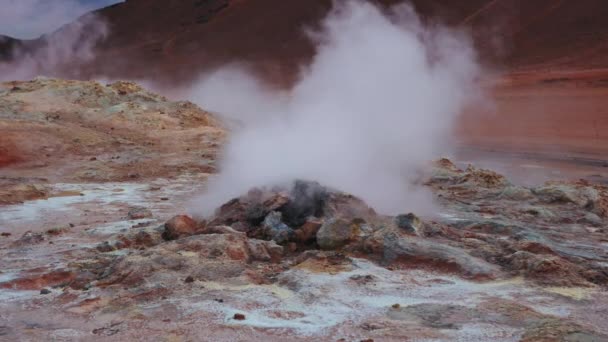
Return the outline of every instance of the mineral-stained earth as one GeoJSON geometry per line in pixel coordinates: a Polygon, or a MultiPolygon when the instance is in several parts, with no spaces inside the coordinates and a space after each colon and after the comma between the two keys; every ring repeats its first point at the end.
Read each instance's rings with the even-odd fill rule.
{"type": "Polygon", "coordinates": [[[608,341],[608,187],[599,181],[563,179],[529,186],[518,185],[496,172],[443,159],[428,165],[422,184],[434,193],[438,207],[436,214],[422,217],[405,209],[398,216],[382,216],[357,197],[309,180],[298,180],[286,188],[255,188],[218,208],[214,216],[204,220],[184,215],[189,198],[204,191],[206,178],[216,171],[217,152],[228,133],[212,115],[187,102],[174,102],[126,82],[108,84],[39,78],[32,81],[3,83],[0,89],[0,341],[253,341],[326,341],[608,341]]]}

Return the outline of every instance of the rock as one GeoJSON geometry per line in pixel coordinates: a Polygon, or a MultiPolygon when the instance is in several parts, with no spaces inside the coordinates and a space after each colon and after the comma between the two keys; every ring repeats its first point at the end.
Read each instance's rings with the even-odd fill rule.
{"type": "Polygon", "coordinates": [[[293,230],[288,226],[282,222],[282,215],[280,212],[274,211],[267,215],[262,224],[262,229],[265,236],[275,241],[280,244],[284,244],[288,242],[294,238],[295,234],[293,230]]]}
{"type": "Polygon", "coordinates": [[[608,187],[596,184],[592,184],[584,180],[580,180],[575,182],[547,182],[544,186],[533,189],[534,194],[543,202],[553,204],[562,204],[573,203],[580,207],[601,217],[608,218],[608,187]]]}
{"type": "Polygon", "coordinates": [[[317,243],[321,249],[330,250],[341,248],[356,239],[356,226],[344,219],[340,218],[335,218],[327,221],[322,225],[316,235],[317,243]]]}
{"type": "Polygon", "coordinates": [[[246,220],[253,225],[259,225],[270,212],[277,210],[285,206],[290,200],[288,196],[282,193],[259,193],[251,190],[249,194],[250,198],[254,198],[253,203],[247,210],[246,215],[246,220]]]}
{"type": "Polygon", "coordinates": [[[91,287],[91,283],[97,279],[97,275],[95,273],[88,271],[84,270],[77,273],[76,277],[74,279],[69,285],[70,288],[76,290],[86,290],[90,288],[91,287]]]}
{"type": "Polygon", "coordinates": [[[479,169],[469,165],[462,176],[458,180],[458,184],[463,184],[489,189],[494,189],[498,188],[503,189],[511,185],[505,177],[491,170],[479,169]]]}
{"type": "Polygon", "coordinates": [[[484,191],[491,190],[494,192],[498,190],[502,192],[511,185],[505,177],[491,170],[479,169],[469,165],[465,171],[460,170],[450,161],[444,158],[434,164],[431,176],[427,184],[433,186],[456,186],[469,188],[473,188],[476,192],[483,193],[484,191]]]}
{"type": "Polygon", "coordinates": [[[264,247],[270,257],[270,261],[276,262],[282,258],[284,254],[284,249],[282,246],[278,245],[272,241],[264,241],[264,247]]]}
{"type": "Polygon", "coordinates": [[[573,187],[567,184],[559,183],[549,183],[542,187],[538,187],[532,190],[535,195],[542,201],[546,203],[574,203],[580,206],[585,206],[587,203],[587,199],[581,197],[576,188],[573,187]]]}
{"type": "Polygon", "coordinates": [[[37,244],[42,242],[46,239],[45,238],[43,233],[37,232],[27,231],[16,241],[14,243],[15,246],[23,246],[37,244]]]}
{"type": "Polygon", "coordinates": [[[153,214],[150,210],[146,208],[138,207],[139,208],[134,208],[130,209],[127,215],[130,220],[135,220],[147,218],[152,218],[153,214]]]}
{"type": "Polygon", "coordinates": [[[292,188],[289,193],[289,201],[278,209],[282,213],[283,221],[291,227],[298,227],[305,224],[309,217],[320,217],[324,215],[324,208],[329,195],[328,189],[315,182],[300,180],[296,180],[292,188]]]}
{"type": "Polygon", "coordinates": [[[109,241],[104,241],[102,242],[96,246],[96,249],[100,252],[104,253],[109,252],[111,252],[118,249],[115,245],[115,244],[109,241]]]}
{"type": "Polygon", "coordinates": [[[365,275],[361,275],[357,274],[350,277],[348,278],[350,279],[359,285],[365,285],[375,280],[375,278],[373,275],[369,274],[365,275]]]}
{"type": "Polygon", "coordinates": [[[280,260],[283,254],[283,247],[278,245],[273,241],[266,241],[254,239],[250,239],[246,242],[251,256],[253,260],[262,261],[271,261],[276,262],[280,260]]]}
{"type": "Polygon", "coordinates": [[[586,224],[590,224],[596,226],[602,226],[604,222],[603,221],[599,216],[591,212],[589,212],[585,214],[584,218],[581,219],[582,223],[586,224]]]}
{"type": "Polygon", "coordinates": [[[430,237],[439,236],[443,234],[444,232],[444,227],[442,224],[435,222],[426,222],[421,225],[421,226],[417,228],[417,235],[424,237],[430,237]]]}
{"type": "Polygon", "coordinates": [[[238,320],[245,320],[246,318],[247,317],[243,314],[239,313],[235,313],[233,317],[233,319],[238,320]]]}
{"type": "Polygon", "coordinates": [[[185,278],[184,282],[186,283],[190,283],[194,282],[194,278],[191,276],[189,276],[185,278]]]}
{"type": "Polygon", "coordinates": [[[162,234],[155,228],[143,230],[136,232],[134,236],[130,240],[132,245],[138,247],[151,247],[157,245],[162,242],[162,234]]]}
{"type": "Polygon", "coordinates": [[[354,196],[345,193],[337,192],[330,192],[325,202],[325,206],[323,210],[324,217],[339,218],[347,220],[362,219],[368,222],[374,221],[378,216],[376,212],[360,199],[354,196]]]}
{"type": "Polygon", "coordinates": [[[458,177],[463,171],[457,168],[448,158],[443,158],[433,163],[430,177],[426,184],[434,184],[438,183],[451,182],[458,177]]]}
{"type": "Polygon", "coordinates": [[[280,192],[265,190],[254,188],[245,195],[241,197],[233,199],[221,206],[216,212],[214,217],[209,223],[210,226],[219,225],[226,225],[231,226],[239,231],[247,232],[261,224],[269,213],[278,209],[284,205],[289,201],[288,196],[280,192]]]}
{"type": "Polygon", "coordinates": [[[591,286],[590,282],[583,278],[583,270],[577,265],[557,256],[544,254],[536,254],[526,251],[517,251],[506,258],[508,264],[508,268],[512,270],[517,271],[526,277],[534,280],[543,285],[558,286],[591,286]]]}
{"type": "Polygon", "coordinates": [[[166,240],[171,240],[178,239],[182,237],[190,236],[195,234],[199,231],[197,222],[191,218],[185,215],[178,215],[169,220],[165,225],[165,229],[163,233],[163,238],[166,240]]]}
{"type": "Polygon", "coordinates": [[[505,188],[499,196],[504,199],[516,201],[524,201],[534,199],[534,194],[530,189],[523,187],[510,185],[505,188]]]}
{"type": "Polygon", "coordinates": [[[158,245],[164,241],[165,229],[162,225],[159,227],[147,227],[140,230],[130,230],[125,234],[121,234],[110,239],[102,242],[96,246],[96,249],[101,252],[109,252],[126,248],[147,248],[158,245]]]}
{"type": "Polygon", "coordinates": [[[291,189],[277,188],[270,189],[262,188],[254,188],[245,195],[230,201],[221,206],[209,223],[208,226],[228,225],[239,231],[245,232],[250,236],[270,238],[281,244],[287,243],[294,238],[293,229],[300,227],[306,228],[299,233],[298,242],[312,242],[312,237],[318,225],[314,222],[304,226],[309,221],[326,217],[339,217],[349,220],[357,218],[367,219],[377,217],[376,213],[360,199],[350,195],[328,189],[315,182],[297,180],[291,189]]]}
{"type": "Polygon", "coordinates": [[[203,234],[183,238],[163,243],[148,249],[134,252],[116,259],[103,271],[96,285],[102,287],[117,284],[124,286],[139,286],[147,283],[164,282],[170,282],[181,278],[185,274],[201,281],[219,281],[224,279],[239,277],[246,269],[248,264],[252,259],[247,242],[247,237],[243,234],[203,234]]]}
{"type": "Polygon", "coordinates": [[[369,240],[365,242],[367,249],[382,253],[383,261],[389,264],[397,262],[415,267],[428,267],[435,270],[442,270],[446,272],[456,273],[466,278],[479,279],[495,279],[500,273],[500,269],[496,266],[468,254],[465,250],[433,241],[416,237],[402,237],[395,233],[387,229],[376,232],[369,240]]]}
{"type": "Polygon", "coordinates": [[[63,227],[57,227],[49,229],[46,232],[47,235],[52,236],[58,236],[63,234],[69,231],[69,228],[63,227]]]}
{"type": "Polygon", "coordinates": [[[271,257],[264,245],[263,240],[251,239],[247,241],[248,248],[250,254],[254,260],[263,261],[270,261],[271,257]]]}
{"type": "Polygon", "coordinates": [[[442,158],[434,162],[434,167],[444,170],[450,171],[455,173],[459,173],[462,172],[454,163],[447,158],[442,158]]]}
{"type": "Polygon", "coordinates": [[[422,221],[418,217],[411,213],[408,214],[402,214],[395,217],[395,222],[396,226],[406,232],[411,234],[415,234],[422,229],[422,221]]]}
{"type": "Polygon", "coordinates": [[[51,292],[51,291],[45,288],[44,288],[40,290],[40,294],[44,295],[52,293],[51,292]]]}
{"type": "Polygon", "coordinates": [[[318,219],[314,218],[309,218],[299,229],[295,230],[295,238],[297,242],[304,243],[310,243],[316,239],[316,235],[318,231],[322,225],[322,221],[318,219]]]}

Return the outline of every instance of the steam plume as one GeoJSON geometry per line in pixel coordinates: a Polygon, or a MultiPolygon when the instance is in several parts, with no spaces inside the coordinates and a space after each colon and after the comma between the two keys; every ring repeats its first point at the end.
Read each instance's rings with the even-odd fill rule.
{"type": "MultiPolygon", "coordinates": [[[[100,18],[93,14],[87,14],[82,16],[75,21],[63,26],[58,31],[43,35],[38,39],[19,42],[13,45],[12,50],[8,52],[4,62],[0,61],[0,81],[29,79],[41,75],[50,76],[79,77],[79,66],[95,57],[94,48],[99,42],[106,37],[108,30],[106,23],[100,18]]],[[[49,5],[46,1],[42,2],[37,0],[25,0],[23,1],[11,1],[6,7],[7,11],[0,15],[0,19],[12,15],[10,20],[4,22],[0,27],[8,31],[1,32],[11,32],[4,23],[17,22],[19,27],[29,27],[28,23],[33,20],[35,24],[28,29],[23,29],[22,35],[32,34],[44,28],[56,28],[68,21],[73,19],[72,15],[87,10],[89,6],[82,5],[76,1],[67,1],[60,4],[49,5]],[[48,16],[40,16],[40,20],[30,19],[36,17],[43,8],[49,8],[48,16]]],[[[8,38],[0,36],[0,39],[8,40],[8,38]]]]}
{"type": "Polygon", "coordinates": [[[244,193],[252,187],[287,184],[296,179],[314,180],[331,187],[357,195],[381,212],[389,214],[411,211],[427,213],[433,208],[431,196],[416,184],[419,168],[430,160],[448,152],[453,124],[463,107],[476,93],[475,80],[479,73],[474,52],[468,39],[463,35],[445,28],[424,26],[410,6],[399,5],[385,12],[365,1],[335,1],[333,9],[322,23],[320,29],[308,34],[317,44],[317,52],[311,64],[302,70],[299,82],[288,92],[280,94],[273,93],[242,69],[230,67],[205,76],[195,89],[191,97],[205,108],[240,119],[243,125],[235,129],[221,159],[220,174],[209,182],[207,192],[192,204],[192,214],[205,217],[225,201],[244,193]]]}

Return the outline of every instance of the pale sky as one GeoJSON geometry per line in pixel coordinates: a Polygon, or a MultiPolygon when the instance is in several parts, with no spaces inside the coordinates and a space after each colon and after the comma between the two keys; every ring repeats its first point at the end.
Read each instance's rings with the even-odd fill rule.
{"type": "Polygon", "coordinates": [[[0,0],[0,34],[22,39],[31,39],[36,38],[43,34],[53,32],[61,26],[70,22],[87,12],[116,3],[124,1],[122,0],[0,0]]]}

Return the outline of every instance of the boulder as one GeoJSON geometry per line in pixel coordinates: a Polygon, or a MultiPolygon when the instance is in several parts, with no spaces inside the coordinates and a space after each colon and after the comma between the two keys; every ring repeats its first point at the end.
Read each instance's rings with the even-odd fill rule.
{"type": "Polygon", "coordinates": [[[163,233],[163,238],[166,240],[172,240],[177,239],[183,237],[190,236],[198,233],[199,229],[198,223],[188,216],[184,215],[177,215],[165,223],[165,229],[163,233]]]}
{"type": "Polygon", "coordinates": [[[533,189],[533,193],[542,201],[546,203],[572,203],[576,204],[580,206],[584,206],[587,204],[588,200],[581,195],[576,188],[567,184],[559,183],[548,183],[544,186],[533,189]]]}
{"type": "Polygon", "coordinates": [[[278,245],[273,241],[267,241],[254,239],[250,239],[246,242],[252,259],[258,261],[262,261],[266,262],[271,261],[276,262],[280,260],[283,254],[283,247],[278,245]]]}
{"type": "Polygon", "coordinates": [[[294,238],[295,234],[293,230],[288,226],[282,222],[282,213],[275,211],[268,213],[262,224],[262,229],[265,236],[275,241],[280,244],[284,244],[290,241],[294,238]]]}
{"type": "Polygon", "coordinates": [[[352,195],[339,192],[331,192],[328,196],[323,211],[324,217],[341,218],[346,220],[361,219],[370,222],[374,221],[379,215],[362,200],[352,195]]]}
{"type": "Polygon", "coordinates": [[[328,220],[321,226],[316,235],[317,243],[321,249],[330,250],[337,249],[342,247],[353,241],[357,238],[357,233],[356,225],[342,218],[334,218],[328,220]]]}
{"type": "Polygon", "coordinates": [[[310,243],[316,239],[316,235],[322,225],[322,221],[318,219],[314,218],[309,218],[299,229],[295,230],[295,241],[302,243],[310,243]]]}
{"type": "Polygon", "coordinates": [[[226,225],[231,226],[237,230],[247,232],[253,229],[261,224],[269,213],[277,210],[285,205],[289,200],[286,194],[282,192],[268,190],[266,189],[254,188],[244,195],[238,198],[233,199],[223,205],[217,210],[215,215],[209,223],[210,226],[221,225],[226,225]]]}
{"type": "Polygon", "coordinates": [[[466,278],[479,279],[495,279],[500,273],[500,269],[496,266],[489,263],[483,260],[472,256],[463,249],[443,244],[439,242],[412,236],[401,236],[398,231],[394,231],[389,228],[385,228],[378,231],[371,237],[365,241],[365,248],[369,251],[380,254],[384,262],[388,264],[397,262],[411,266],[416,268],[421,267],[426,267],[436,270],[442,270],[447,272],[456,273],[466,278]]]}
{"type": "Polygon", "coordinates": [[[410,234],[415,234],[421,230],[423,223],[418,217],[411,213],[407,214],[402,214],[395,217],[395,223],[398,228],[410,234]]]}
{"type": "Polygon", "coordinates": [[[283,222],[292,227],[299,227],[305,224],[309,217],[320,217],[324,215],[324,210],[330,191],[316,182],[300,180],[296,180],[289,192],[289,199],[279,210],[282,214],[283,222]]]}
{"type": "Polygon", "coordinates": [[[573,182],[562,182],[556,181],[546,183],[544,186],[533,189],[533,193],[543,202],[553,204],[563,204],[572,203],[601,217],[608,217],[608,187],[597,184],[593,184],[584,180],[580,180],[573,182]]]}

